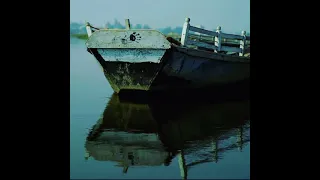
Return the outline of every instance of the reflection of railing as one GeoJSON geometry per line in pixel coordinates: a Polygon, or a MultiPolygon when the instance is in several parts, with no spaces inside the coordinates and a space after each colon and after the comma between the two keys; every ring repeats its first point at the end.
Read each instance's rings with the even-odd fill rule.
{"type": "Polygon", "coordinates": [[[242,101],[226,101],[214,103],[200,103],[195,105],[191,104],[175,103],[152,104],[120,102],[117,95],[114,95],[107,104],[102,116],[91,130],[88,135],[85,147],[87,151],[86,158],[91,157],[98,161],[111,161],[122,167],[124,173],[129,172],[131,166],[154,166],[169,165],[175,156],[178,159],[182,177],[186,178],[188,173],[188,169],[207,162],[218,162],[220,155],[226,151],[238,148],[241,150],[243,145],[249,141],[247,134],[249,129],[246,119],[250,119],[249,114],[249,104],[251,103],[246,100],[242,101]]]}
{"type": "Polygon", "coordinates": [[[224,135],[223,139],[219,138],[213,140],[211,144],[212,150],[204,150],[204,153],[200,153],[195,149],[200,149],[198,148],[192,149],[184,151],[181,151],[178,155],[178,161],[180,169],[180,172],[182,179],[187,179],[188,170],[193,167],[197,165],[206,163],[215,162],[217,163],[222,153],[238,148],[241,152],[245,144],[250,142],[250,135],[245,136],[245,133],[249,133],[250,129],[250,127],[240,126],[242,127],[240,127],[229,132],[231,136],[227,137],[224,135]],[[224,147],[219,147],[219,145],[224,143],[221,141],[229,141],[230,139],[231,138],[236,136],[237,137],[237,141],[235,143],[231,143],[231,144],[224,147]],[[195,156],[200,157],[200,160],[197,160],[192,162],[186,163],[187,156],[190,156],[194,158],[193,153],[199,153],[195,156]]]}
{"type": "Polygon", "coordinates": [[[247,140],[243,140],[240,142],[238,143],[241,145],[233,144],[227,147],[223,148],[217,148],[218,146],[216,145],[218,145],[217,141],[212,144],[214,144],[213,147],[216,148],[212,151],[209,151],[209,153],[213,154],[213,158],[212,155],[203,155],[206,156],[204,159],[192,162],[188,164],[186,164],[186,167],[189,169],[193,166],[199,165],[200,164],[212,162],[216,162],[217,163],[220,156],[219,157],[218,153],[221,153],[238,148],[242,149],[243,145],[251,141],[248,138],[247,140]]]}
{"type": "Polygon", "coordinates": [[[178,155],[178,159],[180,171],[180,174],[183,179],[186,179],[187,177],[187,168],[184,155],[184,151],[182,149],[178,155]]]}

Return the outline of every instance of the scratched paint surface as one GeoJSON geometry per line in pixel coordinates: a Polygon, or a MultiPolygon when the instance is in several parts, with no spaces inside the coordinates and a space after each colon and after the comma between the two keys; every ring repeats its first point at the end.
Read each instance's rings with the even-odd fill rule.
{"type": "Polygon", "coordinates": [[[162,49],[168,49],[171,47],[169,42],[164,35],[159,32],[155,30],[115,30],[109,29],[111,30],[103,30],[95,32],[90,37],[87,41],[86,44],[88,48],[141,48],[162,49]]]}
{"type": "Polygon", "coordinates": [[[98,49],[98,51],[105,61],[113,61],[118,62],[116,61],[127,62],[135,63],[148,62],[159,63],[165,52],[165,50],[157,49],[98,49]]]}

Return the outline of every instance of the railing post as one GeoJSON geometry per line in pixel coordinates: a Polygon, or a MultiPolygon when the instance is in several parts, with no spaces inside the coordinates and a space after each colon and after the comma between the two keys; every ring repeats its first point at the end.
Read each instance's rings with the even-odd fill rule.
{"type": "Polygon", "coordinates": [[[240,45],[241,53],[240,51],[239,56],[244,56],[245,52],[246,37],[246,31],[242,31],[242,34],[243,38],[244,39],[240,40],[240,45]]]}
{"type": "Polygon", "coordinates": [[[92,35],[92,31],[91,26],[89,22],[86,22],[86,29],[88,37],[90,37],[92,35]]]}
{"type": "Polygon", "coordinates": [[[126,29],[130,29],[131,25],[130,27],[130,20],[129,19],[125,19],[125,25],[126,29]]]}
{"type": "Polygon", "coordinates": [[[218,26],[216,31],[218,34],[215,38],[215,46],[219,49],[214,51],[217,52],[221,51],[221,26],[218,26]]]}
{"type": "Polygon", "coordinates": [[[191,18],[187,18],[186,17],[185,22],[183,26],[181,37],[181,43],[183,46],[187,45],[188,35],[189,35],[189,31],[190,23],[189,25],[190,19],[191,18]]]}

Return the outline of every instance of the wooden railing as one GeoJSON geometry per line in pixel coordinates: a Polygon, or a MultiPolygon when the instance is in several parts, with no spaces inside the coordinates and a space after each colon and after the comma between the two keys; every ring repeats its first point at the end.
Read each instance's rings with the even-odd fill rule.
{"type": "Polygon", "coordinates": [[[235,52],[239,53],[239,56],[243,56],[245,54],[246,42],[246,41],[250,41],[250,37],[246,35],[246,31],[242,31],[242,35],[238,35],[232,34],[222,33],[221,28],[222,27],[218,26],[216,31],[211,31],[199,28],[200,27],[191,26],[190,23],[190,18],[186,18],[183,28],[181,36],[181,44],[184,46],[193,45],[195,46],[214,50],[215,52],[219,52],[223,51],[228,52],[235,52]],[[190,31],[195,33],[199,35],[204,34],[204,35],[212,37],[213,44],[211,43],[192,40],[190,39],[190,35],[191,35],[190,31]],[[228,39],[237,40],[241,41],[239,47],[228,46],[227,44],[222,44],[222,39],[228,39]]]}

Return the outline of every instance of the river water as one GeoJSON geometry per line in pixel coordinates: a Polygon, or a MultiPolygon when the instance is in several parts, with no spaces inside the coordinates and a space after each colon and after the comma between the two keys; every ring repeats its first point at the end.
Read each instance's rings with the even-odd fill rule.
{"type": "Polygon", "coordinates": [[[249,110],[250,100],[239,100],[211,103],[188,103],[184,102],[149,104],[120,101],[118,96],[114,93],[104,76],[101,68],[93,56],[86,51],[84,41],[76,39],[71,39],[70,44],[70,179],[77,179],[192,179],[230,179],[250,179],[250,121],[249,110]]]}

